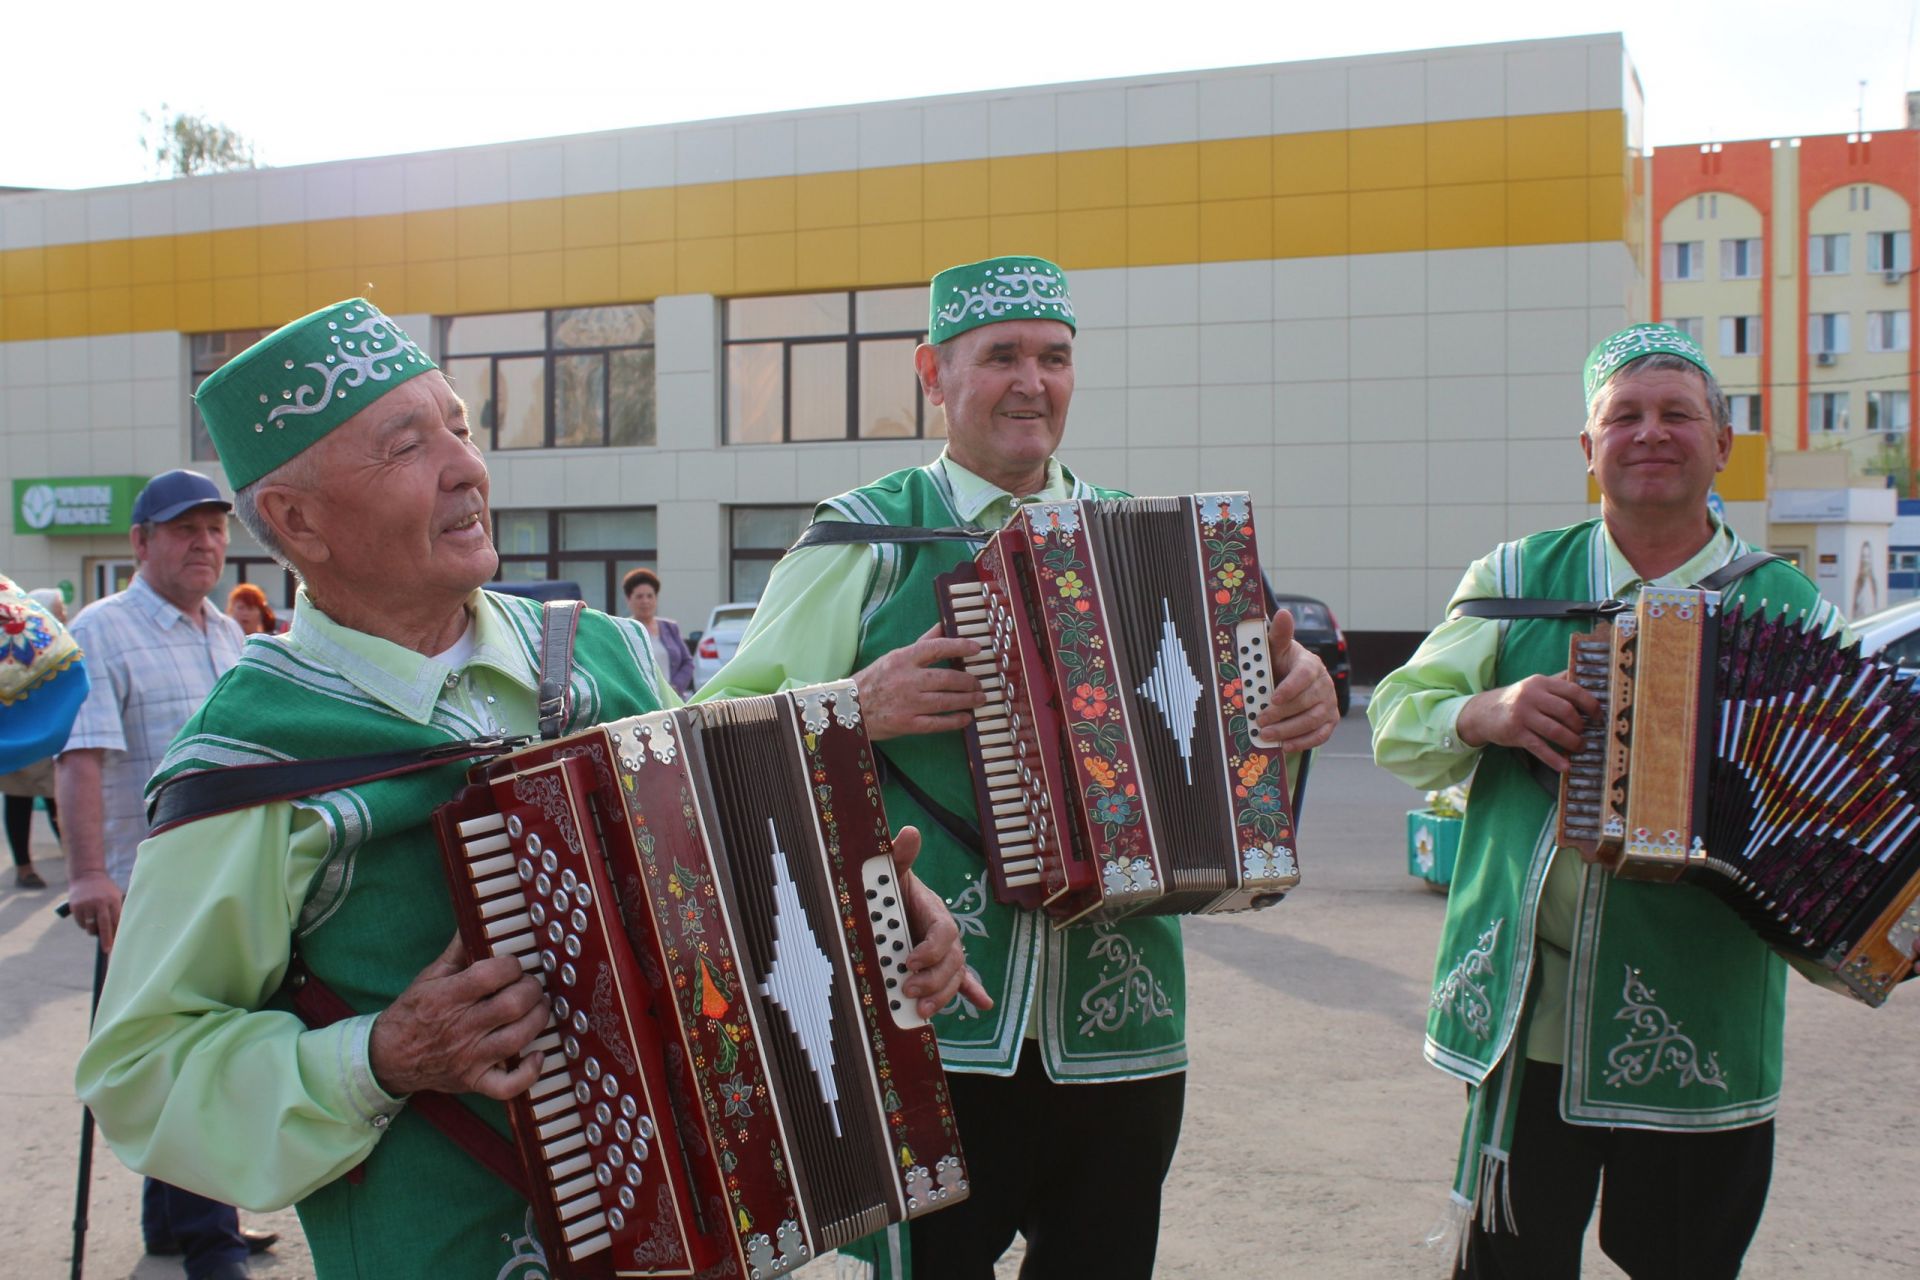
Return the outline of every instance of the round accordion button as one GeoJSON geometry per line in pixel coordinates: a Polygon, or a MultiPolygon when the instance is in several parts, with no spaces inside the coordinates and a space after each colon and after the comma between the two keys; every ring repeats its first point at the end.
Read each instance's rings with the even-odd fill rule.
{"type": "Polygon", "coordinates": [[[544,925],[547,920],[546,907],[538,902],[534,902],[529,905],[528,911],[530,920],[537,927],[544,925]]]}
{"type": "Polygon", "coordinates": [[[588,885],[583,881],[574,891],[575,900],[580,907],[584,908],[591,905],[592,899],[588,885]]]}
{"type": "Polygon", "coordinates": [[[592,1145],[597,1146],[602,1144],[606,1134],[600,1125],[589,1122],[584,1131],[587,1142],[592,1145]]]}
{"type": "Polygon", "coordinates": [[[610,1100],[619,1096],[619,1086],[615,1077],[610,1074],[601,1081],[603,1091],[610,1100]]]}
{"type": "Polygon", "coordinates": [[[538,858],[545,849],[544,843],[538,833],[534,832],[527,835],[526,842],[526,847],[529,853],[538,858]]]}
{"type": "Polygon", "coordinates": [[[548,850],[541,854],[541,864],[544,870],[551,873],[557,870],[558,862],[557,857],[552,850],[548,850]]]}
{"type": "Polygon", "coordinates": [[[557,1019],[564,1020],[568,1018],[571,1011],[570,1002],[563,996],[555,996],[552,1001],[552,1006],[554,1014],[557,1019]]]}
{"type": "Polygon", "coordinates": [[[562,983],[568,986],[574,985],[577,980],[577,974],[572,963],[562,963],[559,972],[559,977],[562,983]]]}
{"type": "Polygon", "coordinates": [[[602,1068],[596,1057],[588,1056],[583,1066],[583,1071],[588,1080],[598,1080],[602,1074],[602,1068]]]}
{"type": "Polygon", "coordinates": [[[621,1146],[608,1147],[606,1154],[608,1163],[617,1168],[624,1166],[627,1160],[626,1152],[621,1146]]]}
{"type": "Polygon", "coordinates": [[[562,891],[570,894],[573,889],[578,882],[578,877],[575,871],[570,868],[561,873],[560,883],[562,891]]]}
{"type": "Polygon", "coordinates": [[[615,1176],[612,1168],[609,1163],[601,1163],[596,1166],[594,1175],[597,1182],[603,1186],[611,1186],[615,1176]]]}
{"type": "Polygon", "coordinates": [[[592,1101],[592,1093],[591,1086],[584,1081],[576,1082],[573,1092],[577,1100],[583,1107],[592,1101]]]}
{"type": "Polygon", "coordinates": [[[644,1162],[650,1154],[649,1144],[644,1140],[635,1140],[632,1145],[633,1157],[636,1162],[644,1162]]]}
{"type": "Polygon", "coordinates": [[[510,838],[518,840],[524,834],[524,823],[518,814],[508,816],[506,823],[506,829],[510,838]]]}
{"type": "Polygon", "coordinates": [[[547,926],[547,935],[550,941],[557,945],[561,943],[567,934],[562,921],[554,920],[547,926]]]}
{"type": "MultiPolygon", "coordinates": [[[[633,1135],[632,1125],[624,1118],[613,1123],[613,1131],[617,1139],[622,1142],[630,1142],[633,1135]]],[[[606,1106],[602,1104],[599,1110],[606,1111],[606,1106]]]]}
{"type": "Polygon", "coordinates": [[[643,1176],[641,1168],[638,1164],[632,1164],[627,1167],[623,1177],[630,1186],[637,1186],[641,1184],[643,1176]]]}
{"type": "Polygon", "coordinates": [[[651,1116],[640,1116],[636,1122],[636,1130],[641,1138],[650,1140],[655,1134],[656,1128],[651,1116]]]}
{"type": "Polygon", "coordinates": [[[623,1230],[626,1221],[624,1213],[618,1207],[607,1210],[606,1218],[608,1227],[615,1231],[623,1230]]]}
{"type": "Polygon", "coordinates": [[[636,1198],[631,1188],[627,1186],[622,1186],[617,1193],[617,1198],[621,1206],[625,1209],[630,1210],[634,1208],[636,1198]]]}
{"type": "MultiPolygon", "coordinates": [[[[573,1035],[567,1035],[563,1041],[563,1051],[568,1060],[577,1060],[580,1055],[580,1043],[573,1035]]],[[[583,1103],[587,1100],[582,1098],[583,1103]]]]}
{"type": "Polygon", "coordinates": [[[612,1124],[612,1109],[605,1103],[596,1104],[594,1112],[595,1117],[599,1124],[604,1125],[612,1124]]]}
{"type": "Polygon", "coordinates": [[[552,878],[543,872],[537,875],[533,882],[533,886],[536,892],[543,897],[550,895],[552,891],[552,878]]]}
{"type": "Polygon", "coordinates": [[[541,966],[544,971],[550,973],[554,972],[558,961],[553,951],[542,950],[540,960],[541,966]]]}
{"type": "Polygon", "coordinates": [[[621,1114],[631,1120],[637,1113],[637,1104],[631,1096],[623,1096],[620,1101],[621,1114]]]}
{"type": "Polygon", "coordinates": [[[522,857],[518,860],[516,869],[519,877],[523,882],[530,881],[534,874],[534,865],[531,859],[522,857]]]}
{"type": "Polygon", "coordinates": [[[571,913],[570,922],[576,931],[584,932],[588,926],[588,917],[584,911],[576,909],[571,913]]]}
{"type": "Polygon", "coordinates": [[[583,1010],[575,1010],[572,1016],[572,1024],[577,1033],[584,1034],[589,1030],[590,1022],[587,1012],[583,1010]]]}
{"type": "Polygon", "coordinates": [[[577,959],[581,952],[582,946],[579,935],[569,934],[564,943],[564,947],[569,957],[577,959]]]}

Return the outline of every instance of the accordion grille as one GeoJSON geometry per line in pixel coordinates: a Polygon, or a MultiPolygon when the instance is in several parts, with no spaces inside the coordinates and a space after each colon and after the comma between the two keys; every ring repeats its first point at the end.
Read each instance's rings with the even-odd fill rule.
{"type": "Polygon", "coordinates": [[[886,1207],[896,1199],[890,1145],[876,1098],[858,999],[828,962],[827,951],[845,945],[828,857],[815,852],[820,831],[812,819],[813,790],[796,747],[790,707],[776,698],[748,698],[705,704],[690,734],[694,775],[707,800],[724,854],[714,859],[751,972],[742,976],[772,1058],[770,1071],[780,1083],[783,1116],[797,1153],[799,1194],[822,1248],[837,1248],[889,1221],[886,1207]]]}
{"type": "Polygon", "coordinates": [[[1202,593],[1206,583],[1189,498],[1148,498],[1084,504],[1087,522],[1099,549],[1099,571],[1110,587],[1104,593],[1116,646],[1116,673],[1145,771],[1146,810],[1170,891],[1150,909],[1157,914],[1199,910],[1236,884],[1223,853],[1238,846],[1219,717],[1215,709],[1219,684],[1202,593]]]}

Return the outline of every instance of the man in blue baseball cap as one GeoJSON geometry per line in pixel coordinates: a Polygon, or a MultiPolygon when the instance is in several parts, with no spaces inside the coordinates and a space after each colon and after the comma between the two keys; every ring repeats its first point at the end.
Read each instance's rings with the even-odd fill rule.
{"type": "MultiPolygon", "coordinates": [[[[93,685],[56,763],[56,786],[70,871],[71,918],[111,953],[138,844],[147,834],[144,788],[170,743],[219,678],[239,660],[244,637],[237,624],[206,599],[224,572],[231,503],[211,478],[190,470],[173,470],[151,479],[134,500],[129,538],[139,569],[127,589],[91,604],[78,615],[70,630],[85,653],[93,685]]],[[[148,1252],[182,1255],[189,1278],[246,1276],[248,1253],[273,1241],[241,1234],[234,1207],[149,1178],[144,1191],[142,1219],[148,1252]]]]}

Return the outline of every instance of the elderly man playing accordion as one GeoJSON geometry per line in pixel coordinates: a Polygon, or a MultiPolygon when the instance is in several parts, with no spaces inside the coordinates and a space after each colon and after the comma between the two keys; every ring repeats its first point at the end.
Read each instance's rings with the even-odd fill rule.
{"type": "MultiPolygon", "coordinates": [[[[509,956],[470,962],[460,943],[429,816],[462,782],[465,765],[456,764],[186,822],[143,844],[92,1039],[77,1067],[78,1089],[128,1166],[243,1206],[266,1209],[297,1202],[319,1275],[475,1277],[545,1273],[527,1204],[405,1103],[418,1090],[455,1094],[496,1131],[506,1129],[500,1104],[535,1080],[539,1055],[519,1057],[549,1017],[541,987],[509,956]],[[354,1016],[312,1029],[293,1013],[283,985],[295,952],[307,972],[344,1001],[354,1016]]],[[[421,348],[375,307],[352,299],[275,331],[208,379],[196,396],[248,529],[303,580],[290,633],[276,640],[256,639],[177,738],[154,782],[231,766],[436,746],[535,729],[540,606],[483,590],[499,563],[490,535],[487,469],[470,435],[466,407],[421,348]]],[[[673,700],[639,624],[585,610],[573,648],[571,729],[658,709],[673,700]]],[[[938,899],[916,884],[908,913],[921,936],[906,989],[929,1013],[961,990],[964,968],[956,927],[938,899]]]]}
{"type": "MultiPolygon", "coordinates": [[[[1453,1196],[1464,1237],[1457,1276],[1553,1278],[1578,1276],[1587,1226],[1599,1198],[1601,1249],[1632,1276],[1733,1277],[1766,1204],[1781,1076],[1786,965],[1727,903],[1701,888],[1618,878],[1556,843],[1555,798],[1529,772],[1536,761],[1565,774],[1599,702],[1567,675],[1569,620],[1455,615],[1432,632],[1407,664],[1381,682],[1369,705],[1376,761],[1417,788],[1474,780],[1441,938],[1425,1043],[1429,1061],[1467,1084],[1470,1100],[1453,1196]]],[[[1708,508],[1709,489],[1732,452],[1728,402],[1697,343],[1668,325],[1630,326],[1597,346],[1585,363],[1586,423],[1579,440],[1602,497],[1602,517],[1504,544],[1468,568],[1453,603],[1502,597],[1549,601],[1635,601],[1643,587],[1690,587],[1717,575],[1727,590],[1828,633],[1839,626],[1833,607],[1797,569],[1783,561],[1735,563],[1754,552],[1708,508]]]]}
{"type": "MultiPolygon", "coordinates": [[[[972,555],[969,542],[855,542],[798,549],[777,565],[740,651],[700,695],[761,693],[854,674],[870,730],[892,767],[885,798],[891,816],[918,822],[927,842],[919,871],[951,905],[967,937],[968,957],[996,1004],[989,1010],[956,998],[935,1021],[973,1183],[969,1200],[863,1245],[887,1275],[909,1254],[915,1280],[986,1280],[1017,1230],[1027,1241],[1023,1277],[1147,1277],[1153,1272],[1161,1188],[1180,1134],[1186,1063],[1183,959],[1178,919],[1155,916],[1056,931],[1045,915],[996,902],[981,855],[927,801],[970,825],[980,822],[961,730],[984,700],[975,677],[944,665],[978,652],[971,640],[942,638],[934,578],[972,555]],[[1125,989],[1130,999],[1101,1001],[1101,994],[1125,989]]],[[[929,341],[915,351],[915,369],[928,400],[945,411],[948,444],[933,463],[889,475],[819,505],[816,521],[995,530],[1023,503],[1125,496],[1084,483],[1057,459],[1074,385],[1075,315],[1065,272],[1043,258],[1007,256],[947,269],[931,282],[929,341]]],[[[1281,682],[1259,723],[1292,753],[1324,743],[1337,720],[1333,685],[1316,658],[1292,641],[1291,618],[1281,613],[1270,638],[1281,682]]]]}

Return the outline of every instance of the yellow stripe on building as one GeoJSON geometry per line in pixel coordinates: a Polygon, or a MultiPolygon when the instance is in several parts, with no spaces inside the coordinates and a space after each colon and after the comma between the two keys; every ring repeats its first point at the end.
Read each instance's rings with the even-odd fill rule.
{"type": "Polygon", "coordinates": [[[342,297],[365,293],[390,313],[464,314],[635,301],[673,294],[742,295],[919,283],[950,264],[1014,250],[1050,256],[1071,269],[1623,240],[1629,233],[1624,113],[1602,110],[937,163],[670,187],[0,252],[0,341],[29,340],[157,330],[196,332],[273,326],[342,297]]]}

